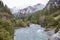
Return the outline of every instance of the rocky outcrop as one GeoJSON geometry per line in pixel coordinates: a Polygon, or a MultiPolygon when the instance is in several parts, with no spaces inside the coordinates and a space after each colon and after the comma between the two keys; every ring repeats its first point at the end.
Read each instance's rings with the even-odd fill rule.
{"type": "Polygon", "coordinates": [[[60,40],[60,31],[58,31],[58,32],[50,37],[49,40],[60,40]]]}
{"type": "Polygon", "coordinates": [[[48,8],[53,7],[54,9],[54,6],[58,6],[56,7],[60,6],[60,0],[49,0],[49,1],[46,6],[45,9],[50,9],[48,8]]]}

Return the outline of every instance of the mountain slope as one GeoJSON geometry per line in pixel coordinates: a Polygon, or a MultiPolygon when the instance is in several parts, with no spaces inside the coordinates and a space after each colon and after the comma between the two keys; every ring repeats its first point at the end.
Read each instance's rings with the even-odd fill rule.
{"type": "Polygon", "coordinates": [[[36,12],[36,11],[41,10],[45,7],[43,4],[37,4],[33,6],[29,6],[27,7],[22,9],[18,8],[12,8],[13,12],[12,10],[12,13],[17,13],[21,14],[19,13],[26,14],[36,12]]]}
{"type": "Polygon", "coordinates": [[[6,5],[5,6],[1,0],[0,2],[0,40],[13,40],[14,31],[14,27],[15,23],[14,25],[14,20],[13,16],[10,11],[8,7],[6,5]]]}
{"type": "Polygon", "coordinates": [[[50,7],[54,8],[54,6],[58,6],[56,7],[60,6],[60,0],[49,0],[49,1],[46,6],[46,9],[49,9],[50,7]]]}
{"type": "Polygon", "coordinates": [[[28,15],[32,15],[31,14],[36,12],[37,11],[42,10],[45,6],[42,4],[38,4],[40,3],[37,4],[33,6],[29,6],[23,9],[16,8],[12,8],[11,10],[13,15],[17,18],[22,18],[26,16],[27,18],[28,15]]]}

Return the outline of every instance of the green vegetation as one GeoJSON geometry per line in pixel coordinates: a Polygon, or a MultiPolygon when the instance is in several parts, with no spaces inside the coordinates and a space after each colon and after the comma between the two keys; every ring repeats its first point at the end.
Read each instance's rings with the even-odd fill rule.
{"type": "Polygon", "coordinates": [[[2,1],[0,1],[0,40],[14,40],[14,30],[15,28],[19,28],[19,27],[26,27],[26,26],[29,26],[29,24],[30,22],[24,19],[25,17],[21,17],[22,19],[17,19],[12,15],[12,13],[10,12],[10,9],[8,8],[7,5],[4,5],[2,1]],[[22,20],[23,19],[23,20],[22,20]]]}
{"type": "Polygon", "coordinates": [[[0,3],[0,40],[14,40],[14,25],[15,25],[13,16],[10,11],[8,7],[6,5],[5,6],[1,0],[0,3]]]}
{"type": "Polygon", "coordinates": [[[13,40],[14,30],[13,24],[12,26],[7,20],[0,20],[0,40],[13,40]]]}
{"type": "Polygon", "coordinates": [[[16,22],[16,28],[23,27],[29,26],[29,23],[31,22],[27,21],[23,21],[21,18],[20,20],[18,19],[14,22],[16,22]]]}
{"type": "MultiPolygon", "coordinates": [[[[60,7],[54,8],[54,11],[52,7],[51,9],[46,11],[45,10],[41,10],[44,12],[38,14],[40,14],[40,20],[39,21],[41,25],[45,26],[46,30],[49,30],[49,28],[56,28],[55,33],[60,29],[60,25],[59,25],[60,24],[60,10],[59,9],[60,9],[60,7]],[[50,10],[53,10],[53,12],[51,11],[50,10]],[[45,17],[43,18],[43,16],[45,17]],[[59,8],[59,9],[58,9],[59,8]]],[[[36,20],[38,20],[37,18],[36,20]]]]}

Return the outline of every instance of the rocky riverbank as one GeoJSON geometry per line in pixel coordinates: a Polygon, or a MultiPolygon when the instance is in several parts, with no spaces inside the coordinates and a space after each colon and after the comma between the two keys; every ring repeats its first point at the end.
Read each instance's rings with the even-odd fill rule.
{"type": "Polygon", "coordinates": [[[58,31],[58,32],[52,35],[48,40],[60,40],[60,31],[58,31]]]}

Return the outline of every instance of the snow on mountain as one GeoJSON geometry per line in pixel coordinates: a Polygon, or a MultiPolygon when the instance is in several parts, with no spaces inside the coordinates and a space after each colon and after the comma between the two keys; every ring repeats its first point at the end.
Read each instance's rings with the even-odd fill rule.
{"type": "Polygon", "coordinates": [[[33,6],[29,6],[25,8],[22,9],[18,8],[15,7],[11,9],[12,13],[15,14],[15,13],[20,14],[24,14],[33,13],[39,10],[42,10],[45,6],[44,5],[39,3],[40,4],[37,4],[33,6]]]}

